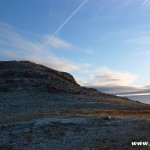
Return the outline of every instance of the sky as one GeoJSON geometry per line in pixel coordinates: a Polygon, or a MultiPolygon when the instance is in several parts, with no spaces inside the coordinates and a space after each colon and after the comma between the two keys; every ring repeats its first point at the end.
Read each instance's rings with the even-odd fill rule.
{"type": "Polygon", "coordinates": [[[118,89],[117,93],[128,92],[138,91],[143,92],[149,90],[150,80],[150,60],[150,0],[71,0],[0,0],[0,60],[28,60],[45,65],[54,69],[71,73],[79,84],[85,86],[92,86],[99,87],[103,90],[111,88],[111,93],[116,93],[116,89],[118,89]]]}

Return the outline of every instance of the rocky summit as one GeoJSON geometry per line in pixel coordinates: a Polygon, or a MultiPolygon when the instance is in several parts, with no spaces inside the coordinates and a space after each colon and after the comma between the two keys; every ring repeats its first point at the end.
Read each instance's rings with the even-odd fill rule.
{"type": "Polygon", "coordinates": [[[95,89],[80,86],[75,80],[73,76],[65,72],[60,72],[42,65],[27,61],[0,61],[0,138],[0,149],[4,150],[8,149],[13,150],[60,150],[68,150],[72,149],[77,150],[103,150],[108,149],[112,150],[127,149],[140,149],[145,150],[149,148],[149,144],[139,147],[135,145],[133,147],[132,142],[150,142],[150,105],[131,100],[127,98],[119,97],[111,94],[107,94],[100,92],[95,89]]]}

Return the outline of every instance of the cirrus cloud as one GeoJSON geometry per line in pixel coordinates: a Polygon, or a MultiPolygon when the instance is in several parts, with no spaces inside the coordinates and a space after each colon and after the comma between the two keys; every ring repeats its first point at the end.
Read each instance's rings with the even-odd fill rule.
{"type": "Polygon", "coordinates": [[[78,70],[80,65],[77,64],[67,59],[59,57],[52,53],[52,48],[61,48],[65,49],[67,48],[71,48],[71,44],[59,38],[55,37],[48,36],[44,37],[45,36],[40,36],[40,40],[34,39],[34,41],[31,37],[29,38],[28,38],[22,34],[21,34],[19,30],[15,28],[10,25],[3,22],[0,22],[0,49],[1,59],[5,57],[8,60],[26,60],[33,61],[37,63],[40,63],[47,66],[60,71],[66,71],[70,72],[71,71],[78,70]],[[46,39],[49,41],[48,42],[44,40],[46,39]]]}
{"type": "Polygon", "coordinates": [[[71,44],[70,44],[67,42],[57,37],[51,36],[47,36],[47,44],[55,48],[71,48],[72,47],[71,44]]]}

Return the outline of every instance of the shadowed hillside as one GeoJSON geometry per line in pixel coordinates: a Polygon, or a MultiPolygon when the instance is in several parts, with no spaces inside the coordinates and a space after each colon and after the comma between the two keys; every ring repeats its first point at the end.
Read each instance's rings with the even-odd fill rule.
{"type": "Polygon", "coordinates": [[[92,95],[98,98],[97,99],[97,100],[106,101],[104,100],[114,103],[119,103],[132,104],[132,103],[136,105],[137,103],[139,106],[139,103],[132,101],[127,98],[118,97],[112,94],[107,94],[100,92],[93,88],[88,88],[80,86],[75,80],[73,76],[68,73],[64,72],[60,72],[44,66],[42,65],[36,64],[32,62],[26,61],[1,61],[0,64],[0,91],[3,92],[27,91],[38,91],[42,92],[43,91],[52,93],[56,92],[57,93],[64,93],[82,95],[92,95]]]}

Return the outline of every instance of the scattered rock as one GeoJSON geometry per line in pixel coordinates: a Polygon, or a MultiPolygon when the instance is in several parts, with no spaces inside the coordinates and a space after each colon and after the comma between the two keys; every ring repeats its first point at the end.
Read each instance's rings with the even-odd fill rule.
{"type": "Polygon", "coordinates": [[[104,117],[103,120],[112,120],[113,118],[112,117],[108,115],[109,116],[104,117]]]}

